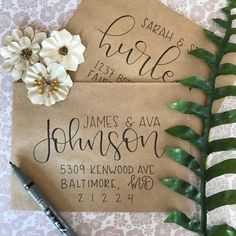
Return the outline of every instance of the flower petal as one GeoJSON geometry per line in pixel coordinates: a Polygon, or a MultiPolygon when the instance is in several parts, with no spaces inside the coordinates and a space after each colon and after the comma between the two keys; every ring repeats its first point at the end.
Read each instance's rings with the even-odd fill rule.
{"type": "Polygon", "coordinates": [[[76,56],[69,54],[68,55],[63,57],[63,61],[62,63],[65,68],[65,69],[73,71],[76,71],[78,66],[79,62],[78,58],[76,56]]]}
{"type": "Polygon", "coordinates": [[[29,62],[30,60],[30,64],[34,64],[38,62],[39,62],[39,55],[38,54],[34,54],[30,57],[29,62]]]}
{"type": "Polygon", "coordinates": [[[39,75],[35,73],[32,69],[28,69],[28,71],[26,71],[26,76],[25,74],[24,82],[26,83],[26,87],[29,88],[33,87],[34,85],[34,81],[38,79],[39,79],[39,75]]]}
{"type": "Polygon", "coordinates": [[[14,65],[9,61],[11,60],[5,60],[2,65],[2,69],[3,71],[7,71],[8,72],[12,70],[10,69],[12,69],[14,65]]]}
{"type": "Polygon", "coordinates": [[[11,35],[7,35],[4,39],[3,41],[5,45],[7,45],[11,42],[13,41],[13,37],[11,35]]]}
{"type": "Polygon", "coordinates": [[[30,46],[31,45],[31,41],[29,37],[25,36],[24,36],[20,38],[19,42],[22,48],[26,48],[30,46]]]}
{"type": "Polygon", "coordinates": [[[46,39],[42,42],[42,45],[43,49],[45,48],[53,50],[60,48],[58,46],[58,44],[55,38],[51,37],[46,39]]]}
{"type": "Polygon", "coordinates": [[[29,89],[28,90],[28,97],[31,101],[33,104],[37,104],[40,105],[44,104],[44,99],[43,97],[39,92],[37,87],[33,87],[29,89]]]}
{"type": "Polygon", "coordinates": [[[0,55],[5,58],[10,58],[12,55],[12,51],[10,51],[7,47],[3,47],[1,48],[0,49],[0,55]]]}
{"type": "Polygon", "coordinates": [[[73,81],[71,79],[70,75],[67,75],[66,79],[63,81],[63,84],[67,86],[69,88],[71,88],[73,85],[73,81]]]}
{"type": "Polygon", "coordinates": [[[57,79],[61,82],[64,83],[62,82],[66,79],[67,75],[67,74],[64,68],[61,64],[55,63],[51,63],[48,67],[47,69],[51,76],[50,77],[51,80],[56,79],[57,79]]]}
{"type": "Polygon", "coordinates": [[[47,34],[44,32],[38,32],[40,33],[36,33],[32,41],[33,44],[37,43],[41,43],[45,38],[46,40],[47,34]]]}
{"type": "Polygon", "coordinates": [[[83,63],[85,59],[84,58],[83,53],[80,53],[75,51],[70,55],[72,55],[77,58],[78,62],[78,64],[79,64],[83,63]]]}
{"type": "Polygon", "coordinates": [[[45,76],[47,75],[47,71],[44,65],[40,63],[37,63],[32,66],[28,68],[26,75],[24,79],[25,84],[26,82],[27,87],[33,86],[32,85],[34,81],[34,80],[39,79],[39,74],[43,74],[41,75],[45,76]]]}
{"type": "Polygon", "coordinates": [[[48,75],[47,74],[47,70],[45,66],[41,63],[37,63],[35,64],[31,67],[32,71],[36,72],[35,73],[35,74],[39,74],[40,73],[44,76],[48,75]]]}
{"type": "Polygon", "coordinates": [[[34,53],[38,53],[40,49],[40,48],[39,44],[35,43],[37,44],[33,44],[31,47],[32,52],[34,53]]]}
{"type": "Polygon", "coordinates": [[[24,36],[26,36],[32,40],[34,36],[34,29],[33,31],[32,27],[28,26],[29,27],[26,27],[23,31],[24,36]]]}
{"type": "Polygon", "coordinates": [[[49,50],[45,48],[44,48],[40,51],[39,55],[43,58],[50,58],[50,59],[58,61],[59,59],[59,62],[62,61],[62,55],[61,55],[56,51],[58,50],[51,50],[51,49],[49,50]]]}
{"type": "Polygon", "coordinates": [[[80,35],[76,34],[78,35],[73,35],[72,38],[73,42],[74,40],[80,42],[81,42],[81,40],[80,35]]]}
{"type": "Polygon", "coordinates": [[[85,47],[81,42],[73,40],[70,44],[69,47],[72,51],[73,53],[75,50],[81,52],[79,53],[83,53],[85,49],[85,47]]]}
{"type": "Polygon", "coordinates": [[[10,62],[14,65],[17,65],[19,62],[20,64],[21,58],[18,54],[13,54],[11,58],[9,58],[10,62]]]}
{"type": "Polygon", "coordinates": [[[59,88],[57,91],[54,91],[52,92],[46,96],[45,97],[45,104],[46,106],[50,106],[56,103],[57,102],[65,100],[69,92],[69,90],[65,85],[61,84],[60,83],[59,88]]]}
{"type": "Polygon", "coordinates": [[[24,70],[24,71],[28,69],[29,63],[29,61],[24,59],[19,60],[21,61],[16,65],[16,67],[22,69],[20,70],[24,70]]]}
{"type": "Polygon", "coordinates": [[[22,78],[20,78],[24,81],[26,75],[26,71],[23,71],[22,74],[22,78]]]}
{"type": "Polygon", "coordinates": [[[20,29],[16,28],[14,30],[13,28],[12,35],[14,41],[19,41],[20,39],[23,35],[22,31],[20,29]]]}
{"type": "Polygon", "coordinates": [[[65,100],[69,92],[69,88],[63,84],[61,84],[60,83],[59,88],[58,90],[53,92],[52,94],[54,98],[56,101],[60,101],[65,100]]]}
{"type": "Polygon", "coordinates": [[[7,47],[10,51],[15,52],[21,49],[20,44],[17,42],[12,42],[8,44],[7,47]]]}
{"type": "Polygon", "coordinates": [[[57,61],[50,59],[52,58],[44,58],[44,60],[43,60],[46,65],[49,66],[49,64],[54,63],[52,62],[56,62],[57,61]]]}
{"type": "Polygon", "coordinates": [[[23,72],[22,71],[15,68],[13,68],[12,72],[12,76],[14,80],[15,81],[16,81],[22,78],[22,74],[23,72]]]}
{"type": "Polygon", "coordinates": [[[84,62],[84,58],[83,54],[78,54],[77,57],[79,61],[79,64],[82,64],[84,62]]]}
{"type": "Polygon", "coordinates": [[[68,43],[72,41],[72,36],[70,32],[65,29],[64,29],[60,31],[53,31],[51,34],[51,36],[55,37],[56,41],[60,44],[59,45],[63,46],[61,45],[68,43]]]}
{"type": "Polygon", "coordinates": [[[44,105],[49,106],[54,105],[56,102],[55,98],[51,95],[53,94],[44,93],[43,96],[43,101],[44,105]]]}

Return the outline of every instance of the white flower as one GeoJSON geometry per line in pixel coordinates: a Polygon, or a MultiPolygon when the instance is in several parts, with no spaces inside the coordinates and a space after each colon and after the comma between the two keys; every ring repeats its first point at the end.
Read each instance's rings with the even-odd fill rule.
{"type": "Polygon", "coordinates": [[[20,79],[24,79],[25,73],[29,66],[39,61],[40,44],[46,37],[46,33],[34,30],[30,27],[28,27],[23,30],[17,28],[13,30],[11,35],[6,36],[4,40],[6,47],[0,48],[0,54],[6,59],[2,65],[2,69],[6,71],[11,71],[14,81],[16,81],[20,79]]]}
{"type": "Polygon", "coordinates": [[[35,104],[50,106],[60,101],[65,100],[73,83],[70,77],[66,72],[62,65],[56,63],[52,63],[47,67],[40,63],[36,63],[28,69],[26,76],[24,81],[28,90],[28,96],[32,103],[35,104]]]}
{"type": "Polygon", "coordinates": [[[50,36],[49,38],[45,39],[42,43],[42,49],[40,53],[40,56],[44,58],[48,58],[59,63],[63,65],[67,70],[76,71],[79,64],[81,64],[84,60],[83,53],[85,49],[84,45],[81,43],[80,36],[78,35],[72,35],[66,30],[64,29],[60,31],[53,31],[50,36]]]}

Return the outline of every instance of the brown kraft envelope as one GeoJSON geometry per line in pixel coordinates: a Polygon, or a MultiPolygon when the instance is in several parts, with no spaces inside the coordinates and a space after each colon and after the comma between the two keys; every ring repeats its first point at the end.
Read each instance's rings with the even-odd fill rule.
{"type": "Polygon", "coordinates": [[[204,62],[189,55],[189,51],[198,47],[203,47],[213,52],[216,50],[215,46],[208,40],[200,26],[168,8],[156,0],[134,0],[130,1],[124,0],[82,0],[81,4],[69,22],[66,28],[73,34],[79,33],[83,42],[86,46],[85,57],[85,62],[72,75],[73,81],[94,82],[172,82],[186,77],[190,75],[196,75],[207,77],[209,72],[209,67],[204,62]]]}
{"type": "MultiPolygon", "coordinates": [[[[62,102],[50,107],[33,105],[26,96],[26,89],[23,83],[14,83],[12,161],[21,167],[37,184],[41,190],[60,211],[99,211],[126,212],[169,211],[177,208],[185,212],[191,210],[192,202],[162,185],[158,179],[168,177],[177,177],[190,182],[190,171],[173,161],[163,153],[165,146],[181,147],[190,153],[196,152],[188,143],[172,137],[163,131],[175,125],[188,125],[200,133],[201,125],[197,119],[189,115],[184,115],[168,108],[168,104],[182,99],[204,103],[201,94],[196,90],[190,91],[183,86],[174,83],[170,84],[160,83],[137,83],[133,84],[101,83],[75,83],[67,99],[62,102]]],[[[36,210],[36,206],[13,174],[12,181],[12,208],[16,210],[36,210]]]]}

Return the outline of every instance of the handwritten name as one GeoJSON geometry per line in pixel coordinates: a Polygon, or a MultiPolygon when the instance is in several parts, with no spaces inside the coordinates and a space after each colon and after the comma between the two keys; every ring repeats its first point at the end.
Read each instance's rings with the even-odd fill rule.
{"type": "Polygon", "coordinates": [[[164,39],[169,40],[169,42],[171,42],[173,38],[174,32],[172,32],[159,24],[154,22],[154,21],[149,20],[149,18],[144,18],[144,20],[142,24],[141,23],[141,28],[143,28],[150,31],[151,32],[158,36],[163,38],[164,39]]]}
{"type": "Polygon", "coordinates": [[[132,153],[136,152],[140,148],[145,148],[145,146],[150,145],[152,146],[153,154],[155,157],[160,158],[164,155],[164,148],[159,154],[158,147],[158,133],[156,130],[151,132],[147,135],[139,134],[132,128],[126,128],[120,136],[116,131],[111,131],[106,133],[106,136],[104,131],[100,130],[90,139],[87,139],[80,136],[80,120],[77,118],[72,118],[69,123],[67,132],[63,129],[59,127],[51,129],[51,121],[47,119],[46,137],[38,142],[33,149],[33,156],[36,161],[42,163],[48,162],[51,157],[52,150],[53,151],[60,154],[67,150],[75,150],[84,151],[93,150],[98,147],[98,156],[106,156],[110,153],[113,153],[114,160],[119,160],[123,157],[120,149],[124,147],[127,152],[132,153]]]}
{"type": "MultiPolygon", "coordinates": [[[[166,67],[178,59],[181,55],[181,51],[179,47],[174,45],[170,46],[157,58],[148,54],[147,52],[148,46],[146,42],[142,40],[137,40],[132,47],[124,45],[127,39],[127,35],[131,33],[135,26],[136,22],[134,17],[130,15],[125,15],[118,18],[111,23],[106,30],[98,29],[102,34],[101,40],[99,44],[99,48],[106,48],[105,55],[109,58],[115,56],[121,55],[125,55],[125,62],[127,65],[140,64],[138,72],[139,75],[142,76],[149,74],[153,80],[163,80],[165,83],[167,79],[174,76],[174,72],[169,69],[165,69],[160,71],[162,67],[166,67]]],[[[152,48],[149,48],[149,51],[152,51],[152,48]]],[[[156,46],[158,47],[158,42],[156,46]]]]}

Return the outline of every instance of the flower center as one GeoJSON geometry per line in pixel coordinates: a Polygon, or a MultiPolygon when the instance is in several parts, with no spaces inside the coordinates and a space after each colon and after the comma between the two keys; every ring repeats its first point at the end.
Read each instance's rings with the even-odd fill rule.
{"type": "Polygon", "coordinates": [[[59,54],[64,56],[68,54],[68,48],[65,46],[63,46],[59,48],[58,51],[59,54]]]}
{"type": "Polygon", "coordinates": [[[46,78],[40,73],[39,76],[42,78],[38,79],[35,79],[34,82],[34,86],[36,86],[38,90],[39,93],[42,94],[46,91],[47,92],[50,94],[50,93],[54,91],[58,91],[60,82],[59,83],[58,79],[49,80],[46,78]]]}
{"type": "Polygon", "coordinates": [[[20,55],[21,57],[22,58],[26,60],[29,60],[33,53],[31,49],[27,48],[26,48],[22,50],[20,55]]]}

